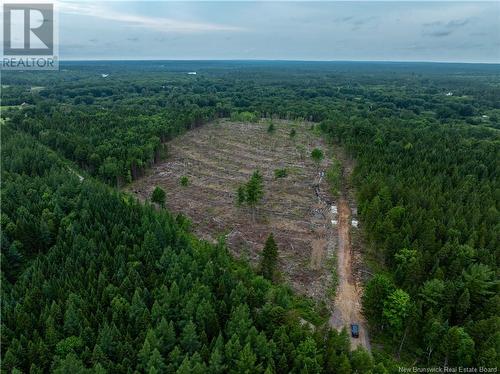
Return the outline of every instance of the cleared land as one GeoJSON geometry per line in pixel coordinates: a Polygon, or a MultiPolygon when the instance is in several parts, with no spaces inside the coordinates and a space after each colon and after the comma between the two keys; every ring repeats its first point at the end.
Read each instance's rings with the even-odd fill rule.
{"type": "Polygon", "coordinates": [[[191,131],[168,143],[168,158],[154,167],[149,175],[133,183],[128,189],[142,200],[149,199],[155,186],[163,187],[167,193],[167,206],[171,211],[183,213],[193,221],[195,232],[206,240],[215,241],[219,236],[224,235],[231,251],[237,256],[243,256],[256,263],[268,235],[272,232],[279,246],[279,269],[286,280],[295,290],[319,300],[326,300],[332,277],[327,258],[335,249],[336,227],[332,226],[329,211],[326,180],[320,177],[320,171],[327,169],[329,156],[318,166],[311,160],[310,153],[316,147],[326,151],[327,147],[311,129],[311,124],[274,121],[275,131],[268,134],[267,123],[241,123],[222,120],[191,131]],[[255,170],[259,170],[264,178],[264,197],[257,210],[255,222],[249,209],[235,205],[236,191],[239,185],[246,182],[255,170]],[[275,169],[287,169],[288,176],[284,178],[275,178],[275,169]],[[180,179],[183,175],[189,178],[189,186],[181,186],[180,179]],[[317,196],[315,186],[319,183],[321,199],[317,196]],[[296,136],[292,138],[290,132],[292,128],[296,128],[296,136]]]}
{"type": "Polygon", "coordinates": [[[279,246],[279,269],[285,280],[297,291],[320,301],[325,301],[331,312],[330,325],[339,330],[353,323],[360,324],[360,339],[351,339],[352,346],[362,345],[370,349],[365,322],[361,312],[361,282],[357,268],[360,264],[359,251],[354,251],[351,242],[352,218],[355,206],[348,180],[352,167],[338,148],[334,149],[335,157],[342,161],[341,188],[339,199],[333,200],[324,176],[332,156],[330,145],[326,145],[307,123],[274,122],[275,130],[272,134],[267,131],[267,123],[242,123],[222,120],[188,132],[168,143],[168,158],[156,165],[147,176],[133,183],[128,189],[142,200],[150,199],[153,189],[160,185],[167,193],[167,206],[171,211],[185,214],[193,221],[195,233],[209,241],[216,241],[218,237],[224,236],[233,255],[245,257],[256,264],[267,237],[272,231],[279,246]],[[250,209],[236,206],[236,189],[247,181],[256,169],[263,174],[265,195],[253,222],[250,209]],[[325,151],[325,159],[318,165],[311,160],[310,154],[315,147],[325,151]],[[338,282],[335,301],[331,299],[333,267],[337,269],[338,282]],[[276,178],[275,169],[287,169],[286,178],[276,178]],[[188,186],[182,186],[180,179],[188,176],[188,186]],[[292,138],[289,132],[296,129],[296,136],[292,138]],[[331,262],[335,254],[338,264],[331,262]]]}

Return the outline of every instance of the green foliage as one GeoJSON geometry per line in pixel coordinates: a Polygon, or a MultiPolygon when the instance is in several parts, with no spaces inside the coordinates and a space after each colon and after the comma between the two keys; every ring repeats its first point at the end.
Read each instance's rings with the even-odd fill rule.
{"type": "Polygon", "coordinates": [[[307,338],[298,346],[297,350],[297,354],[295,360],[296,361],[295,365],[299,372],[306,373],[322,373],[322,356],[318,350],[315,341],[311,338],[307,338]]]}
{"type": "Polygon", "coordinates": [[[242,111],[244,112],[235,112],[231,113],[231,120],[235,121],[244,122],[250,122],[248,123],[256,122],[258,119],[257,115],[254,113],[246,111],[242,111]]]}
{"type": "Polygon", "coordinates": [[[274,174],[275,174],[275,178],[284,178],[288,176],[288,172],[286,168],[281,168],[283,169],[275,169],[274,174]]]}
{"type": "Polygon", "coordinates": [[[238,206],[244,205],[247,199],[246,190],[245,186],[241,185],[243,186],[239,186],[237,190],[236,202],[238,206]]]}
{"type": "Polygon", "coordinates": [[[341,179],[342,175],[341,164],[337,159],[333,158],[332,163],[328,168],[326,172],[326,179],[330,187],[330,192],[333,197],[339,196],[341,185],[341,179]]]}
{"type": "Polygon", "coordinates": [[[472,364],[474,355],[474,342],[471,337],[467,334],[463,328],[455,326],[450,329],[444,337],[443,347],[445,351],[444,353],[446,357],[448,365],[453,366],[460,366],[467,367],[472,364]]]}
{"type": "MultiPolygon", "coordinates": [[[[363,305],[375,339],[394,334],[389,324],[402,318],[391,295],[399,288],[409,295],[412,307],[404,322],[405,356],[421,365],[441,365],[445,362],[498,367],[499,296],[497,279],[500,208],[498,200],[499,150],[498,120],[499,80],[493,68],[476,65],[391,65],[390,75],[384,65],[339,63],[311,64],[280,63],[276,66],[230,62],[204,65],[204,80],[194,81],[176,72],[188,70],[190,62],[111,63],[106,66],[114,79],[101,79],[102,66],[74,62],[53,74],[2,72],[2,107],[19,107],[2,111],[2,370],[9,372],[91,371],[96,372],[146,371],[151,357],[150,370],[174,371],[201,372],[210,366],[215,372],[235,370],[237,362],[262,371],[280,368],[285,372],[299,372],[307,354],[296,361],[298,345],[310,336],[288,321],[291,306],[309,304],[290,301],[291,296],[233,263],[221,247],[206,246],[187,235],[188,220],[140,206],[88,178],[81,182],[67,167],[117,187],[141,177],[151,165],[166,157],[166,142],[177,135],[221,116],[252,123],[259,118],[304,119],[315,123],[334,143],[340,143],[356,162],[352,181],[357,189],[358,210],[366,239],[389,278],[368,283],[363,305]],[[241,303],[249,305],[249,320],[266,341],[258,344],[254,334],[246,341],[226,335],[227,316],[241,303]],[[191,356],[181,347],[180,336],[189,320],[195,324],[201,348],[191,356]],[[139,368],[138,355],[150,330],[170,343],[149,349],[148,359],[139,368]],[[325,85],[325,76],[335,76],[335,85],[325,85]],[[71,336],[82,339],[84,347],[72,343],[71,336]],[[9,133],[13,128],[36,139],[9,133]],[[244,292],[231,293],[241,281],[244,292]],[[45,87],[35,92],[30,86],[45,87]],[[443,94],[453,89],[452,98],[443,94]]],[[[349,372],[356,366],[348,350],[334,348],[327,355],[326,338],[315,339],[326,372],[349,372]]],[[[398,369],[386,359],[375,355],[374,374],[398,369]]],[[[305,148],[296,146],[303,161],[307,155],[305,148]]]]}
{"type": "Polygon", "coordinates": [[[273,122],[271,120],[268,126],[267,131],[269,134],[273,134],[275,131],[276,130],[273,122]]]}
{"type": "Polygon", "coordinates": [[[196,325],[191,321],[189,321],[184,328],[181,335],[181,341],[180,339],[181,346],[184,350],[190,353],[194,353],[196,351],[200,348],[200,344],[198,335],[196,331],[196,325]]]}
{"type": "Polygon", "coordinates": [[[385,321],[383,313],[384,311],[384,303],[395,290],[395,287],[391,280],[386,276],[381,274],[377,274],[369,281],[365,288],[362,300],[364,315],[367,316],[368,321],[373,329],[379,329],[383,326],[385,321]]]}
{"type": "MultiPolygon", "coordinates": [[[[190,236],[166,210],[157,211],[148,205],[142,205],[91,179],[82,182],[49,150],[30,138],[5,128],[2,132],[2,226],[21,221],[24,215],[34,221],[51,216],[49,247],[32,255],[28,246],[17,246],[22,260],[11,281],[3,277],[2,348],[2,370],[9,372],[127,372],[131,370],[139,372],[226,372],[229,367],[244,373],[274,370],[277,360],[285,372],[312,371],[323,371],[322,354],[323,346],[316,343],[309,329],[300,326],[295,316],[304,310],[304,317],[317,320],[310,303],[295,298],[286,287],[276,286],[254,274],[250,268],[232,260],[223,244],[211,245],[190,236]]],[[[28,233],[32,241],[42,244],[43,231],[28,232],[18,229],[3,229],[1,242],[8,247],[15,241],[22,242],[28,233]]],[[[2,260],[2,275],[7,264],[2,260]]]]}
{"type": "Polygon", "coordinates": [[[263,276],[267,279],[272,280],[274,277],[276,271],[278,256],[278,248],[273,236],[272,232],[268,237],[266,241],[265,245],[261,254],[260,267],[260,271],[263,276]]]}
{"type": "MultiPolygon", "coordinates": [[[[417,81],[412,81],[412,89],[428,99],[435,97],[433,113],[427,111],[417,101],[405,108],[412,100],[410,94],[384,89],[388,95],[400,103],[390,109],[386,99],[370,99],[376,114],[353,109],[344,114],[339,113],[320,124],[324,133],[329,134],[331,140],[342,144],[356,160],[353,182],[357,188],[358,210],[367,239],[378,261],[393,280],[392,286],[378,278],[367,283],[363,300],[364,313],[370,324],[372,335],[386,342],[391,340],[395,328],[388,328],[389,319],[399,327],[401,319],[386,309],[384,314],[384,303],[389,307],[388,297],[397,289],[403,289],[410,297],[412,306],[402,330],[397,328],[402,340],[408,332],[404,344],[409,356],[429,365],[441,365],[446,359],[444,338],[451,328],[462,328],[484,353],[493,347],[492,340],[481,338],[482,333],[472,335],[472,331],[495,328],[496,311],[487,307],[499,301],[492,291],[499,288],[496,277],[490,271],[498,265],[497,246],[499,213],[498,200],[494,193],[498,185],[499,166],[497,162],[499,136],[489,128],[492,124],[471,126],[473,122],[465,119],[471,113],[454,106],[450,101],[429,93],[417,81]]],[[[463,76],[478,92],[490,92],[489,99],[469,101],[476,107],[491,107],[491,98],[500,96],[498,90],[487,84],[479,86],[463,76]]],[[[481,354],[474,350],[472,361],[477,363],[481,354]]],[[[455,81],[458,88],[464,85],[447,75],[447,82],[455,81]]],[[[402,341],[398,340],[391,349],[396,353],[402,341]]],[[[371,88],[365,87],[361,91],[370,92],[371,88]]],[[[445,82],[435,83],[439,88],[445,82]]]]}
{"type": "Polygon", "coordinates": [[[371,373],[373,368],[372,358],[368,352],[359,346],[357,349],[352,352],[351,362],[353,373],[371,373]]]}
{"type": "Polygon", "coordinates": [[[237,190],[236,203],[239,205],[247,204],[252,210],[252,217],[255,222],[255,213],[256,207],[260,202],[264,195],[263,177],[257,169],[252,175],[247,183],[243,186],[239,186],[237,190]]]}
{"type": "Polygon", "coordinates": [[[311,157],[315,163],[319,164],[323,159],[324,157],[323,151],[320,149],[316,148],[311,151],[311,157]]]}
{"type": "Polygon", "coordinates": [[[251,206],[257,205],[262,198],[264,194],[263,187],[263,177],[257,169],[252,175],[250,179],[246,185],[246,203],[251,206]]]}
{"type": "Polygon", "coordinates": [[[393,334],[397,335],[401,335],[403,331],[405,321],[409,314],[411,309],[411,303],[410,296],[404,291],[400,289],[397,289],[388,296],[384,302],[383,309],[383,315],[392,330],[393,334]]]}
{"type": "Polygon", "coordinates": [[[166,199],[166,194],[164,190],[160,187],[157,186],[153,191],[151,197],[151,201],[163,207],[165,205],[166,199]]]}
{"type": "Polygon", "coordinates": [[[187,176],[183,176],[180,178],[180,182],[181,186],[185,187],[188,186],[189,182],[189,178],[187,176]]]}

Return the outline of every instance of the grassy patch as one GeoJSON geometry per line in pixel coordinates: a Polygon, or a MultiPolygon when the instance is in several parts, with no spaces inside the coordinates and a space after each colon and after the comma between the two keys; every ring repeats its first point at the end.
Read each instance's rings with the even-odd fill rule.
{"type": "Polygon", "coordinates": [[[284,178],[288,176],[288,172],[286,168],[281,168],[283,169],[276,169],[274,172],[275,178],[284,178]]]}
{"type": "Polygon", "coordinates": [[[332,163],[329,167],[326,172],[326,179],[330,187],[330,192],[336,199],[339,195],[341,186],[341,164],[336,158],[332,158],[332,163]]]}
{"type": "Polygon", "coordinates": [[[235,112],[231,113],[231,120],[233,121],[246,122],[256,122],[258,119],[257,115],[252,112],[245,111],[241,112],[235,112]]]}
{"type": "Polygon", "coordinates": [[[327,291],[328,296],[333,300],[335,299],[338,285],[337,261],[337,258],[335,254],[334,254],[329,258],[327,260],[327,268],[330,270],[332,278],[327,291]]]}

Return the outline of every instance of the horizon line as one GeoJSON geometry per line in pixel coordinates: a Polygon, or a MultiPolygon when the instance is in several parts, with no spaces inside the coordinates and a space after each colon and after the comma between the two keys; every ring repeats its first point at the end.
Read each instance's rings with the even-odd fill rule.
{"type": "Polygon", "coordinates": [[[472,64],[495,65],[500,65],[500,61],[496,62],[458,61],[426,60],[358,60],[340,59],[336,60],[322,59],[261,59],[257,58],[253,59],[247,59],[231,58],[227,59],[209,58],[190,59],[176,58],[167,59],[159,58],[149,58],[139,59],[127,58],[123,59],[109,58],[89,58],[85,59],[60,59],[59,63],[70,62],[156,62],[154,61],[161,62],[161,61],[168,62],[292,62],[331,63],[345,62],[356,63],[415,63],[454,64],[472,64]]]}

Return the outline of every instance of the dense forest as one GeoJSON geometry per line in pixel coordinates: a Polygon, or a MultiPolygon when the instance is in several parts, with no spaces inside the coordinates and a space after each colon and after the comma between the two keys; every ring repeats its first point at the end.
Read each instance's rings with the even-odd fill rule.
{"type": "Polygon", "coordinates": [[[62,63],[60,73],[5,73],[2,85],[2,370],[26,372],[228,372],[379,373],[397,371],[396,359],[408,364],[499,367],[500,361],[499,259],[500,217],[500,72],[497,65],[428,64],[163,62],[138,63],[62,63]],[[283,285],[273,285],[246,265],[231,258],[222,240],[219,245],[206,244],[192,236],[188,219],[140,204],[114,188],[142,176],[150,165],[168,155],[167,140],[217,117],[231,117],[245,120],[274,117],[318,122],[324,137],[344,147],[356,161],[354,180],[367,250],[365,256],[374,274],[365,287],[364,307],[375,345],[372,357],[362,350],[350,352],[347,334],[324,330],[322,313],[310,302],[294,295],[283,285]],[[304,319],[317,327],[311,330],[304,319]]]}
{"type": "Polygon", "coordinates": [[[358,161],[356,184],[360,186],[358,198],[362,220],[365,224],[367,237],[379,260],[387,268],[368,283],[364,301],[365,313],[374,331],[380,332],[389,327],[398,343],[403,339],[426,364],[499,366],[498,350],[500,327],[500,296],[498,292],[498,273],[500,249],[500,225],[499,214],[500,138],[497,130],[466,125],[440,126],[433,122],[422,123],[417,120],[387,120],[354,117],[342,120],[340,127],[335,120],[322,122],[324,129],[349,149],[358,161]],[[397,286],[403,288],[399,318],[391,322],[385,314],[385,302],[391,298],[397,286]]]}
{"type": "MultiPolygon", "coordinates": [[[[319,330],[313,333],[308,326],[300,323],[298,315],[316,324],[322,320],[309,301],[295,297],[285,286],[274,286],[261,276],[257,276],[246,264],[233,261],[222,242],[217,247],[198,240],[188,232],[189,224],[182,216],[174,217],[165,211],[158,212],[151,206],[145,206],[103,185],[68,172],[69,165],[28,135],[17,133],[4,126],[2,150],[3,173],[2,203],[2,370],[6,372],[89,372],[210,373],[332,372],[337,367],[344,367],[343,372],[371,370],[375,365],[369,355],[361,350],[350,353],[347,333],[319,330]]],[[[383,363],[377,363],[377,372],[386,372],[383,363]]]]}

